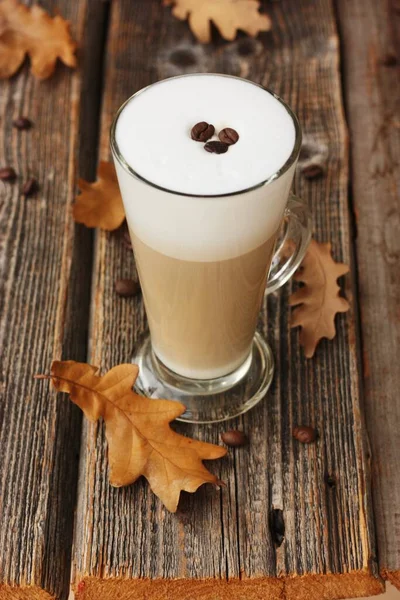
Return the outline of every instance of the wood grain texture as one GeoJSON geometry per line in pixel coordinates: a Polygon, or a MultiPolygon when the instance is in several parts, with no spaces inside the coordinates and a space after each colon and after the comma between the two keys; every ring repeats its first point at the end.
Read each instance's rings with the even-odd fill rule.
{"type": "MultiPolygon", "coordinates": [[[[1,83],[0,102],[1,123],[0,138],[0,165],[13,165],[18,174],[18,180],[13,184],[0,183],[0,452],[2,468],[0,478],[0,600],[67,598],[69,586],[73,520],[76,491],[81,417],[80,411],[65,399],[57,399],[46,383],[33,381],[33,374],[48,371],[53,358],[66,356],[84,360],[86,356],[91,263],[91,237],[88,231],[73,224],[69,210],[74,196],[77,161],[88,177],[91,173],[90,164],[95,167],[95,159],[78,153],[80,116],[89,124],[92,117],[80,109],[83,73],[93,49],[85,54],[82,42],[79,56],[80,67],[75,72],[58,64],[52,79],[40,83],[31,76],[27,63],[13,79],[1,83]],[[24,199],[20,191],[24,182],[31,175],[38,178],[40,190],[35,197],[24,199]],[[35,125],[30,131],[20,132],[12,127],[12,120],[21,114],[29,116],[35,125]]],[[[81,42],[85,30],[92,49],[96,48],[96,20],[87,21],[94,8],[94,2],[71,2],[57,1],[57,10],[71,21],[73,37],[81,42]]],[[[53,2],[41,2],[51,12],[56,8],[53,2]]],[[[87,126],[84,132],[89,139],[91,134],[87,126]]]]}
{"type": "Polygon", "coordinates": [[[397,357],[400,344],[400,282],[399,271],[400,249],[399,235],[400,225],[400,92],[399,70],[400,52],[400,5],[392,1],[357,0],[350,2],[338,0],[338,9],[344,54],[344,71],[345,93],[352,144],[351,154],[353,202],[357,228],[356,240],[364,367],[365,410],[372,453],[373,491],[380,569],[383,576],[389,579],[400,589],[400,490],[399,467],[400,433],[400,405],[398,394],[400,383],[400,369],[397,357]]]}
{"type": "MultiPolygon", "coordinates": [[[[168,514],[143,481],[121,490],[108,485],[106,443],[102,425],[84,425],[80,479],[73,558],[73,583],[79,600],[118,599],[254,599],[267,598],[310,599],[354,597],[379,593],[383,588],[377,572],[369,483],[369,467],[361,421],[354,311],[337,318],[338,335],[333,342],[322,342],[313,360],[306,360],[299,347],[297,331],[290,330],[287,299],[291,286],[269,297],[260,316],[259,329],[269,338],[276,360],[275,382],[264,403],[228,426],[245,430],[251,439],[250,447],[230,451],[229,456],[210,467],[228,486],[220,492],[206,485],[194,495],[183,495],[177,515],[168,514]],[[313,424],[320,436],[316,444],[303,446],[292,439],[291,430],[295,424],[313,424]],[[282,509],[286,528],[284,543],[276,549],[270,530],[272,510],[282,509]]],[[[287,0],[283,3],[264,3],[273,18],[273,31],[254,40],[241,37],[231,44],[216,38],[211,46],[196,44],[185,23],[175,21],[158,0],[118,0],[112,3],[102,118],[101,159],[109,159],[109,125],[119,105],[135,91],[155,80],[185,72],[215,71],[241,75],[274,89],[295,109],[305,130],[305,151],[326,160],[326,177],[312,182],[296,176],[297,192],[308,200],[313,213],[317,239],[332,242],[335,259],[346,262],[351,260],[351,241],[347,197],[348,173],[347,139],[342,107],[338,64],[339,46],[331,0],[287,0]]],[[[131,358],[134,345],[147,328],[141,299],[119,299],[113,292],[114,279],[133,275],[134,260],[122,244],[120,234],[98,234],[96,242],[90,360],[104,370],[131,358]]],[[[216,443],[225,426],[178,426],[180,431],[216,443]]],[[[352,299],[351,277],[344,281],[347,298],[352,299]]]]}

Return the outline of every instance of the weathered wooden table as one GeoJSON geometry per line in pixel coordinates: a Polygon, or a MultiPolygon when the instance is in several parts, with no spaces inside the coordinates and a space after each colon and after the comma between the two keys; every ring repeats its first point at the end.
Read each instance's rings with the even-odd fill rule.
{"type": "MultiPolygon", "coordinates": [[[[253,40],[241,35],[231,44],[217,37],[208,47],[196,43],[186,24],[175,20],[159,0],[42,0],[41,5],[70,19],[74,36],[79,42],[79,68],[74,72],[59,65],[53,78],[41,83],[32,78],[26,65],[18,75],[1,84],[0,166],[13,165],[22,179],[34,173],[42,186],[37,198],[23,199],[15,186],[0,184],[0,307],[1,313],[0,430],[0,600],[67,598],[71,577],[77,598],[87,600],[115,599],[333,599],[381,593],[385,578],[400,587],[400,419],[399,386],[400,299],[399,116],[398,66],[384,57],[399,50],[400,6],[396,0],[287,0],[263,2],[273,21],[273,30],[253,40]],[[115,278],[132,275],[134,262],[116,234],[95,233],[74,224],[70,216],[78,175],[94,179],[98,158],[109,160],[109,125],[118,106],[132,93],[156,79],[193,71],[226,72],[252,79],[277,91],[298,113],[305,133],[305,152],[327,155],[326,176],[312,182],[297,174],[296,192],[310,202],[317,240],[332,242],[335,259],[351,263],[351,275],[343,278],[344,294],[351,300],[352,312],[337,317],[338,336],[331,342],[322,342],[314,358],[306,361],[299,347],[297,331],[288,328],[290,284],[268,298],[258,326],[272,344],[277,366],[274,384],[265,401],[234,424],[251,433],[251,445],[210,466],[228,485],[222,493],[206,485],[195,495],[183,495],[177,515],[168,514],[143,481],[122,490],[108,486],[104,426],[81,424],[81,412],[63,397],[57,399],[46,382],[34,382],[33,373],[48,371],[52,358],[86,359],[104,369],[130,359],[133,345],[146,326],[141,299],[119,299],[112,290],[115,278]],[[317,444],[306,446],[292,443],[291,428],[299,422],[314,423],[320,436],[317,444]],[[269,524],[273,509],[282,509],[286,528],[283,544],[276,548],[269,524]],[[13,117],[28,114],[36,126],[23,136],[10,126],[13,117]]],[[[217,443],[222,427],[180,427],[182,431],[217,443]]]]}

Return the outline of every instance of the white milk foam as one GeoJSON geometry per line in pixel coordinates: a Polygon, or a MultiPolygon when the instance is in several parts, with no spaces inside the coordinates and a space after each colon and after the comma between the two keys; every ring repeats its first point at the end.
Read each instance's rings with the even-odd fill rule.
{"type": "Polygon", "coordinates": [[[132,99],[121,114],[117,124],[116,137],[119,148],[127,163],[141,176],[149,181],[169,190],[198,195],[213,195],[229,193],[249,188],[267,179],[282,167],[292,152],[295,140],[295,131],[292,119],[282,104],[260,87],[240,79],[210,75],[202,75],[169,79],[149,87],[132,99]],[[205,151],[203,143],[192,141],[190,134],[192,128],[198,121],[205,121],[214,125],[217,133],[226,127],[233,127],[240,135],[240,140],[223,155],[210,154],[205,151]]]}
{"type": "Polygon", "coordinates": [[[236,257],[259,246],[277,230],[283,215],[294,172],[295,164],[280,177],[265,186],[235,195],[215,198],[210,196],[234,193],[257,185],[276,173],[290,158],[295,144],[295,128],[292,118],[281,103],[271,94],[251,83],[240,79],[213,75],[191,75],[165,80],[147,88],[129,101],[119,116],[116,127],[116,141],[120,152],[126,162],[139,176],[156,185],[173,191],[161,190],[131,175],[116,161],[117,172],[129,225],[141,240],[154,249],[167,255],[184,260],[213,261],[236,257]],[[191,129],[199,120],[214,124],[217,133],[226,126],[238,130],[241,139],[223,155],[210,154],[204,150],[204,144],[191,139],[191,129]],[[183,196],[173,192],[190,194],[194,197],[183,196]]]}

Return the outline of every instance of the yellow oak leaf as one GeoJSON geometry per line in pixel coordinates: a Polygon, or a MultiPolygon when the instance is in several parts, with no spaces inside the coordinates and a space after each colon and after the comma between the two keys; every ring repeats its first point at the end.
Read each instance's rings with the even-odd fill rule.
{"type": "Polygon", "coordinates": [[[175,401],[150,399],[134,392],[132,388],[138,375],[138,366],[131,364],[122,364],[115,367],[102,376],[97,375],[97,368],[87,364],[73,361],[54,361],[51,368],[51,376],[37,375],[37,379],[50,378],[57,391],[69,393],[72,401],[79,406],[90,421],[97,421],[100,417],[104,419],[108,444],[109,471],[110,483],[116,487],[128,485],[136,481],[142,475],[147,479],[153,492],[159,497],[169,511],[176,512],[181,491],[194,492],[204,483],[219,483],[218,479],[205,468],[201,460],[218,459],[227,453],[222,447],[192,439],[179,434],[170,428],[169,423],[186,411],[183,405],[175,401]]]}
{"type": "Polygon", "coordinates": [[[90,228],[98,227],[104,230],[111,231],[120,227],[125,218],[125,213],[115,170],[113,163],[101,161],[98,168],[97,178],[96,182],[90,183],[82,179],[78,179],[78,186],[82,193],[75,198],[75,203],[73,206],[73,217],[76,222],[81,223],[90,228]]]}
{"type": "Polygon", "coordinates": [[[72,39],[69,30],[69,23],[60,16],[50,17],[45,10],[36,5],[28,7],[15,0],[0,0],[0,79],[9,78],[19,69],[28,53],[31,60],[31,70],[34,76],[40,79],[47,79],[54,71],[57,59],[61,60],[64,64],[70,67],[76,67],[76,58],[75,54],[76,44],[72,39]]]}
{"type": "Polygon", "coordinates": [[[244,31],[254,38],[261,31],[269,31],[271,27],[271,20],[267,15],[259,14],[260,0],[163,0],[165,6],[173,5],[172,15],[181,20],[188,19],[191,30],[201,43],[209,43],[211,39],[211,21],[215,24],[223,38],[230,41],[234,40],[238,29],[244,31]]]}
{"type": "Polygon", "coordinates": [[[336,263],[331,256],[331,243],[320,243],[312,240],[299,270],[294,277],[297,281],[303,282],[304,286],[295,291],[289,298],[289,305],[298,307],[293,310],[291,318],[291,327],[301,326],[300,343],[304,348],[306,358],[313,357],[317,345],[322,338],[334,339],[336,332],[334,321],[336,314],[348,311],[350,306],[347,300],[339,295],[340,289],[337,283],[337,279],[349,271],[349,267],[342,263],[336,263]]]}

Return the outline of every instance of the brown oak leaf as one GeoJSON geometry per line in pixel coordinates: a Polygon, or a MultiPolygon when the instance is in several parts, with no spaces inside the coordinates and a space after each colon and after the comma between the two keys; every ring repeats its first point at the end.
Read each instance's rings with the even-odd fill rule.
{"type": "Polygon", "coordinates": [[[75,203],[73,207],[73,217],[76,222],[81,223],[90,228],[98,227],[104,230],[111,231],[120,227],[125,218],[125,214],[116,174],[113,163],[101,161],[98,168],[97,177],[97,181],[92,184],[82,179],[78,179],[78,186],[82,193],[75,198],[75,203]]]}
{"type": "Polygon", "coordinates": [[[54,71],[57,59],[61,60],[64,64],[70,67],[76,67],[76,59],[75,55],[76,43],[71,39],[69,22],[59,16],[51,17],[40,7],[36,5],[28,7],[15,0],[0,0],[0,78],[9,78],[17,71],[28,53],[31,60],[31,72],[40,79],[47,79],[54,71]]]}
{"type": "Polygon", "coordinates": [[[320,243],[312,240],[299,270],[294,277],[298,281],[303,282],[304,286],[295,291],[289,298],[289,305],[296,306],[291,315],[291,327],[301,326],[300,343],[304,348],[306,357],[309,358],[313,356],[317,345],[322,338],[333,339],[336,334],[335,324],[334,322],[336,313],[349,311],[350,306],[347,300],[339,295],[340,289],[337,283],[337,279],[349,271],[349,267],[342,263],[336,263],[331,256],[331,243],[320,243]]]}
{"type": "Polygon", "coordinates": [[[169,511],[176,512],[181,491],[194,492],[204,483],[219,483],[218,479],[205,468],[201,460],[219,459],[227,453],[222,447],[192,439],[179,434],[170,428],[169,423],[185,412],[185,407],[178,402],[167,400],[153,400],[135,393],[132,388],[138,374],[138,366],[131,364],[122,364],[113,368],[103,376],[96,375],[98,369],[85,363],[80,363],[73,361],[54,361],[51,368],[51,376],[37,375],[37,379],[50,378],[57,391],[69,393],[72,401],[79,406],[89,420],[95,422],[101,417],[104,419],[108,444],[109,471],[110,483],[116,487],[128,485],[134,482],[142,475],[147,479],[153,492],[159,497],[169,511]]]}
{"type": "Polygon", "coordinates": [[[215,24],[223,38],[230,41],[234,40],[239,29],[254,37],[261,31],[270,31],[272,22],[268,16],[259,13],[260,0],[162,0],[165,6],[173,5],[172,15],[181,20],[188,19],[191,30],[201,43],[209,43],[211,39],[211,21],[215,24]]]}

